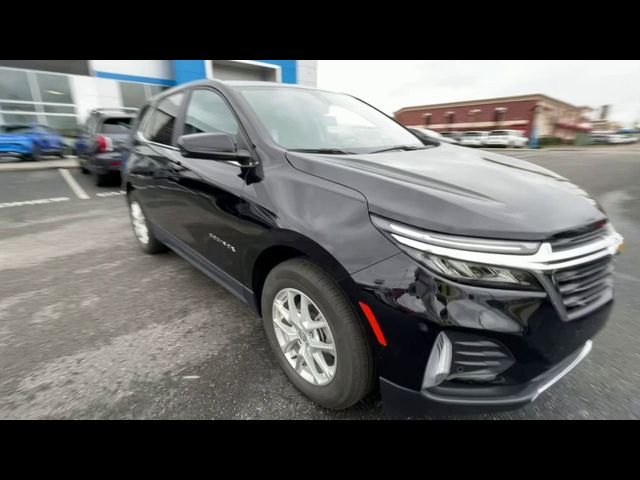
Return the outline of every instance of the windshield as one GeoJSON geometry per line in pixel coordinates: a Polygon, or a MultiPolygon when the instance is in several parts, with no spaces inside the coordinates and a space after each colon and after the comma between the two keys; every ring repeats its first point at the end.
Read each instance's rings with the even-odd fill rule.
{"type": "Polygon", "coordinates": [[[463,134],[465,135],[463,136],[468,136],[472,137],[476,136],[480,136],[484,135],[480,132],[467,132],[463,134]]]}
{"type": "Polygon", "coordinates": [[[510,132],[509,131],[495,130],[497,131],[492,131],[488,134],[491,136],[505,136],[510,134],[510,132]]]}
{"type": "Polygon", "coordinates": [[[125,134],[129,132],[131,120],[133,120],[129,117],[114,118],[116,117],[112,118],[105,119],[100,130],[100,133],[109,134],[125,134]]]}
{"type": "Polygon", "coordinates": [[[392,120],[368,105],[348,95],[308,89],[261,87],[236,87],[249,104],[274,141],[286,149],[315,150],[331,150],[349,153],[368,153],[398,146],[424,148],[423,144],[414,135],[392,120]]]}

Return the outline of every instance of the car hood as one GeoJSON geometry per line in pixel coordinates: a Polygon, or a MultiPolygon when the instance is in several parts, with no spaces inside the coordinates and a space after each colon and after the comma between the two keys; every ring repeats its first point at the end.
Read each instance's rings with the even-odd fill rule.
{"type": "Polygon", "coordinates": [[[328,155],[287,152],[287,158],[296,169],[352,188],[362,193],[366,197],[370,212],[417,227],[437,232],[490,238],[543,240],[557,233],[582,227],[606,218],[604,212],[588,194],[561,176],[528,162],[498,154],[445,144],[437,147],[413,151],[396,151],[373,154],[339,155],[328,155]]]}
{"type": "Polygon", "coordinates": [[[0,134],[0,142],[17,142],[28,141],[32,138],[28,135],[24,134],[25,135],[19,134],[21,135],[11,134],[0,134]]]}

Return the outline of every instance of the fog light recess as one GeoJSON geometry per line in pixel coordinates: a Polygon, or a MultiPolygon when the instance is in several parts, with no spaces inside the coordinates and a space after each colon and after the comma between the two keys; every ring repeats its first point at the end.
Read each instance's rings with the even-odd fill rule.
{"type": "Polygon", "coordinates": [[[436,338],[429,357],[423,380],[422,388],[424,389],[433,387],[443,382],[450,374],[452,355],[452,346],[451,342],[445,333],[441,332],[436,338]]]}

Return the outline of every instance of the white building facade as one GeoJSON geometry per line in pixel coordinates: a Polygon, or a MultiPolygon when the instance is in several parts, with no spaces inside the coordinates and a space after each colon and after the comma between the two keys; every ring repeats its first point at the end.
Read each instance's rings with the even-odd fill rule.
{"type": "Polygon", "coordinates": [[[47,125],[69,135],[83,123],[89,111],[99,107],[140,107],[147,99],[165,89],[193,80],[211,78],[226,80],[249,80],[270,81],[315,86],[317,82],[317,61],[313,60],[0,60],[0,125],[37,123],[47,125]]]}

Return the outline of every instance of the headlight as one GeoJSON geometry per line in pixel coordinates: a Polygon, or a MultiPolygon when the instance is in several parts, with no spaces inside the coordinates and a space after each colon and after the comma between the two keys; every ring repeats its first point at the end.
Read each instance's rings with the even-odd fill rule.
{"type": "Polygon", "coordinates": [[[469,283],[490,283],[496,286],[503,286],[505,287],[516,286],[527,288],[538,288],[538,283],[530,273],[526,272],[494,266],[474,263],[438,256],[417,251],[408,252],[415,258],[431,270],[456,280],[465,281],[469,283]]]}
{"type": "Polygon", "coordinates": [[[519,258],[536,253],[540,247],[540,242],[531,242],[485,239],[447,235],[439,233],[421,231],[371,215],[374,225],[384,232],[401,249],[432,271],[457,281],[486,286],[509,288],[540,289],[540,285],[533,275],[527,271],[485,263],[470,261],[462,254],[472,252],[476,256],[482,258],[505,254],[519,258]],[[424,245],[433,247],[433,250],[446,252],[445,256],[425,250],[424,245]],[[462,258],[455,258],[458,252],[462,258]]]}

